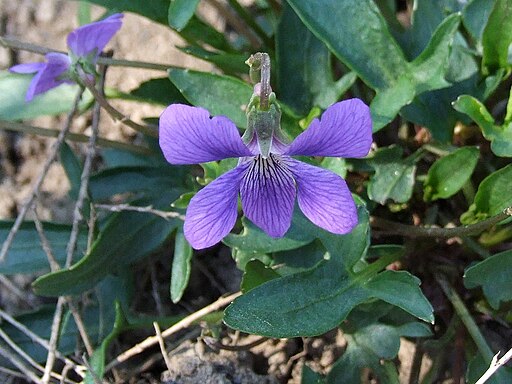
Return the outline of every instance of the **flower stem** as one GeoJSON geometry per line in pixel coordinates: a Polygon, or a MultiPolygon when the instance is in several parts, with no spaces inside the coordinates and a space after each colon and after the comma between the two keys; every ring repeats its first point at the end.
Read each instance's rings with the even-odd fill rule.
{"type": "Polygon", "coordinates": [[[445,277],[440,274],[436,274],[436,279],[441,287],[446,296],[452,304],[457,314],[467,329],[471,337],[475,343],[480,353],[486,362],[490,362],[493,357],[492,351],[466,307],[460,297],[454,289],[447,281],[445,277]]]}
{"type": "MultiPolygon", "coordinates": [[[[0,120],[0,129],[1,129],[46,137],[58,137],[60,130],[39,127],[23,124],[23,123],[0,120]]],[[[152,154],[151,150],[145,147],[101,138],[97,138],[97,143],[99,146],[127,151],[142,154],[152,154]]],[[[64,139],[76,142],[89,142],[89,136],[82,134],[73,133],[67,132],[64,139]]]]}
{"type": "Polygon", "coordinates": [[[230,5],[238,14],[244,21],[247,25],[251,27],[253,31],[257,34],[267,47],[272,47],[273,43],[272,44],[272,39],[268,37],[264,30],[257,24],[253,16],[252,16],[239,4],[237,0],[228,0],[230,5]]]}
{"type": "Polygon", "coordinates": [[[488,219],[482,221],[475,224],[450,228],[425,227],[406,225],[381,218],[373,216],[371,219],[371,223],[374,228],[382,229],[386,232],[414,238],[421,237],[428,237],[445,238],[476,235],[506,219],[512,216],[512,207],[508,207],[500,213],[488,219]]]}
{"type": "Polygon", "coordinates": [[[106,110],[113,119],[119,121],[133,129],[141,133],[154,137],[158,137],[158,128],[153,126],[147,125],[141,125],[135,122],[128,117],[124,115],[110,104],[108,102],[100,92],[96,89],[94,85],[84,77],[82,77],[85,86],[92,94],[97,102],[100,104],[102,108],[106,110]]]}
{"type": "MultiPolygon", "coordinates": [[[[100,56],[98,59],[98,64],[103,64],[109,66],[119,66],[136,68],[157,70],[162,71],[166,71],[170,68],[176,68],[176,66],[146,62],[134,61],[119,59],[114,59],[100,56]]],[[[2,36],[4,37],[0,37],[0,45],[7,48],[15,49],[34,53],[44,55],[48,53],[54,52],[66,54],[66,52],[61,51],[42,46],[21,41],[15,38],[2,36]]]]}

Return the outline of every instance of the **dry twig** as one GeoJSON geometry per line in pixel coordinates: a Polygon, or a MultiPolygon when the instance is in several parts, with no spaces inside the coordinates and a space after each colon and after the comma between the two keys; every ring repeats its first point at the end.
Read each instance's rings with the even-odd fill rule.
{"type": "Polygon", "coordinates": [[[486,371],[475,384],[484,384],[501,366],[505,365],[508,361],[512,359],[512,347],[503,357],[498,360],[499,353],[496,354],[493,358],[489,367],[486,371]]]}
{"type": "MultiPolygon", "coordinates": [[[[0,309],[0,317],[9,323],[20,331],[28,337],[34,342],[40,345],[48,350],[50,346],[48,341],[42,338],[33,332],[24,325],[15,319],[4,311],[0,309]]],[[[55,355],[60,359],[65,362],[65,364],[72,367],[78,375],[83,376],[84,367],[76,364],[71,360],[66,357],[56,350],[55,355]]]]}
{"type": "Polygon", "coordinates": [[[62,318],[63,306],[65,302],[65,297],[59,297],[57,303],[55,312],[52,323],[50,340],[49,342],[48,353],[43,376],[41,380],[41,383],[45,384],[49,383],[55,360],[57,346],[59,334],[61,320],[62,318]]]}
{"type": "MultiPolygon", "coordinates": [[[[161,337],[166,338],[190,326],[195,322],[199,320],[206,315],[210,313],[218,310],[229,304],[237,297],[241,294],[241,292],[237,292],[228,296],[219,298],[218,300],[213,303],[208,305],[184,318],[163,332],[161,337]]],[[[105,371],[107,371],[136,355],[141,353],[148,348],[158,343],[158,336],[153,336],[146,339],[140,343],[118,355],[115,359],[106,366],[105,371]]]]}
{"type": "Polygon", "coordinates": [[[21,372],[25,375],[24,377],[30,380],[35,383],[40,383],[39,377],[28,367],[20,360],[14,355],[5,348],[0,348],[0,355],[6,359],[10,362],[21,372]]]}
{"type": "Polygon", "coordinates": [[[72,109],[68,114],[63,128],[60,132],[55,143],[51,146],[50,153],[36,182],[30,194],[17,217],[14,224],[4,242],[0,251],[0,262],[4,261],[5,258],[14,238],[22,223],[28,211],[31,207],[36,197],[50,167],[57,157],[61,145],[71,127],[72,121],[76,111],[84,89],[80,89],[75,98],[72,109]]]}
{"type": "Polygon", "coordinates": [[[155,329],[156,334],[162,355],[164,359],[167,369],[170,373],[171,369],[171,365],[168,354],[167,353],[165,345],[165,342],[162,336],[160,328],[157,322],[153,322],[153,325],[155,329]]]}
{"type": "Polygon", "coordinates": [[[107,210],[112,212],[131,211],[154,214],[167,220],[171,218],[178,218],[185,221],[185,216],[177,212],[165,211],[154,209],[152,205],[143,207],[137,206],[132,206],[128,204],[119,204],[115,205],[101,204],[94,204],[94,207],[98,209],[107,210]]]}

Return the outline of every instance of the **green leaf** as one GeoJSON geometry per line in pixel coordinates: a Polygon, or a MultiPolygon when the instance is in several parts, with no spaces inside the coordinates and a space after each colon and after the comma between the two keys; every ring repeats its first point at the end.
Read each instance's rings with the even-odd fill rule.
{"type": "MultiPolygon", "coordinates": [[[[98,237],[93,244],[89,253],[78,262],[68,269],[50,273],[40,277],[33,284],[34,291],[39,295],[48,296],[54,296],[78,294],[92,288],[109,274],[115,272],[118,268],[137,261],[159,248],[175,229],[178,224],[177,219],[166,220],[150,214],[134,212],[123,212],[112,215],[98,237]]],[[[169,191],[169,199],[173,200],[172,191],[169,191]]]]}
{"type": "Polygon", "coordinates": [[[510,68],[509,53],[510,46],[512,42],[512,3],[507,0],[496,0],[493,8],[489,16],[488,21],[484,29],[482,39],[483,50],[482,67],[487,73],[495,71],[500,68],[510,68]]]}
{"type": "Polygon", "coordinates": [[[469,289],[481,286],[489,304],[495,309],[499,309],[500,303],[512,300],[512,281],[510,277],[512,273],[512,251],[508,250],[494,255],[466,269],[464,276],[464,285],[469,289]]]}
{"type": "Polygon", "coordinates": [[[387,372],[385,365],[380,361],[383,359],[392,359],[397,355],[400,344],[399,334],[395,328],[391,326],[383,324],[371,324],[350,334],[345,334],[348,344],[347,348],[342,356],[334,365],[327,377],[327,384],[346,383],[358,383],[362,381],[362,369],[366,367],[371,368],[374,374],[380,379],[379,382],[386,383],[394,383],[398,384],[398,374],[395,367],[391,372],[387,372]]]}
{"type": "Polygon", "coordinates": [[[408,72],[408,65],[400,48],[389,32],[387,24],[374,2],[370,0],[353,1],[347,0],[323,0],[321,7],[315,2],[304,0],[288,0],[290,4],[301,19],[316,36],[325,43],[330,50],[344,63],[359,75],[364,82],[374,89],[383,89],[391,87],[401,76],[408,72]]]}
{"type": "Polygon", "coordinates": [[[388,123],[394,118],[401,108],[411,103],[415,96],[425,92],[447,87],[451,84],[445,80],[446,73],[449,67],[449,60],[451,45],[460,22],[460,15],[454,14],[445,19],[437,28],[434,32],[427,46],[419,56],[412,62],[408,64],[408,72],[405,73],[390,86],[385,89],[378,91],[376,96],[372,102],[371,107],[373,123],[373,130],[377,131],[388,123]]]}
{"type": "Polygon", "coordinates": [[[170,292],[171,300],[175,303],[179,302],[188,284],[191,268],[191,261],[193,254],[192,248],[186,240],[181,227],[176,233],[171,275],[170,292]]]}
{"type": "Polygon", "coordinates": [[[413,101],[415,96],[427,91],[445,87],[450,84],[444,79],[448,67],[450,48],[461,18],[458,14],[450,15],[438,26],[425,50],[411,63],[407,62],[402,51],[390,34],[386,23],[375,4],[369,0],[355,2],[349,1],[325,0],[320,8],[313,2],[302,0],[288,0],[302,20],[312,31],[338,58],[361,77],[369,86],[378,92],[371,105],[373,126],[374,131],[379,130],[394,118],[401,108],[413,101]],[[343,29],[343,33],[337,32],[343,29]]]}
{"type": "MultiPolygon", "coordinates": [[[[312,336],[324,333],[340,324],[355,307],[373,297],[380,297],[421,318],[431,320],[433,311],[417,286],[419,281],[411,275],[383,273],[382,278],[377,275],[378,270],[396,258],[388,255],[354,274],[350,269],[350,263],[344,263],[344,256],[356,259],[350,252],[355,248],[354,255],[366,249],[369,240],[364,231],[358,231],[340,237],[339,247],[345,248],[346,253],[334,251],[329,260],[321,262],[309,270],[276,278],[252,289],[237,299],[226,309],[224,320],[228,326],[245,332],[274,337],[312,336]],[[405,294],[403,298],[392,298],[394,294],[402,295],[402,290],[405,294]],[[358,241],[363,243],[362,247],[357,245],[358,241]],[[415,303],[407,303],[412,299],[415,303]]],[[[368,222],[362,226],[368,226],[368,222]]]]}
{"type": "MultiPolygon", "coordinates": [[[[90,364],[94,371],[94,375],[101,380],[103,377],[105,369],[105,361],[108,348],[111,343],[122,331],[128,323],[120,305],[119,302],[115,302],[115,321],[112,330],[101,343],[100,347],[96,349],[90,359],[90,364]]],[[[88,370],[84,379],[84,384],[95,384],[95,377],[88,370]]]]}
{"type": "Polygon", "coordinates": [[[379,274],[370,280],[365,286],[371,291],[372,296],[380,299],[404,310],[416,317],[427,322],[434,323],[434,316],[432,307],[419,288],[420,280],[416,277],[405,271],[394,271],[388,270],[379,274]]]}
{"type": "Polygon", "coordinates": [[[424,185],[424,201],[430,201],[440,199],[445,199],[452,196],[459,191],[470,178],[478,161],[479,155],[479,149],[476,147],[463,147],[448,155],[437,160],[429,169],[424,185]]]}
{"type": "Polygon", "coordinates": [[[355,81],[355,73],[344,79],[344,87],[340,87],[333,79],[330,54],[325,44],[313,35],[290,7],[284,2],[282,15],[276,33],[277,43],[276,60],[278,64],[278,95],[280,100],[294,109],[298,114],[305,115],[315,105],[325,108],[337,101],[342,92],[350,86],[350,80],[355,81]]]}
{"type": "Polygon", "coordinates": [[[74,200],[78,199],[79,190],[81,182],[82,166],[80,162],[75,154],[68,144],[64,141],[60,148],[60,161],[64,169],[70,183],[70,187],[69,196],[74,200]]]}
{"type": "MultiPolygon", "coordinates": [[[[16,74],[5,71],[0,71],[0,119],[11,121],[26,119],[30,119],[41,116],[52,115],[57,115],[71,110],[76,95],[79,90],[79,86],[64,84],[35,97],[31,102],[26,102],[25,97],[28,87],[33,77],[32,75],[24,75],[16,74]]],[[[85,92],[81,102],[82,107],[89,104],[92,100],[91,94],[85,92]]]]}
{"type": "Polygon", "coordinates": [[[245,293],[258,286],[266,282],[275,279],[281,276],[273,269],[268,267],[263,263],[259,260],[251,260],[246,264],[245,269],[242,280],[241,287],[242,292],[245,293]]]}
{"type": "Polygon", "coordinates": [[[186,26],[193,15],[200,0],[171,0],[168,10],[168,22],[171,27],[178,31],[180,31],[186,26]]]}
{"type": "Polygon", "coordinates": [[[224,322],[231,327],[249,333],[272,337],[286,337],[313,336],[321,334],[337,326],[355,306],[365,301],[368,297],[367,291],[347,274],[342,268],[333,266],[334,263],[326,262],[314,269],[272,280],[253,289],[236,299],[225,311],[224,322]]]}
{"type": "MultiPolygon", "coordinates": [[[[108,335],[114,325],[115,313],[114,302],[118,302],[122,308],[126,309],[131,299],[131,290],[127,280],[131,278],[128,273],[123,275],[105,279],[92,294],[88,296],[88,305],[81,310],[81,318],[93,345],[99,345],[108,335]]],[[[17,321],[44,339],[49,340],[56,306],[45,306],[33,312],[25,313],[16,317],[17,321]]],[[[17,345],[31,356],[35,361],[42,362],[46,361],[48,351],[23,333],[13,326],[4,322],[1,327],[17,345]]],[[[78,329],[71,313],[65,311],[59,335],[58,350],[65,355],[71,354],[79,348],[77,344],[78,329]]],[[[0,364],[4,365],[4,361],[0,357],[0,364]]]]}
{"type": "Polygon", "coordinates": [[[481,42],[483,36],[484,30],[486,26],[491,12],[496,1],[497,0],[473,0],[468,3],[464,8],[462,14],[463,19],[463,23],[466,29],[477,42],[481,42]]]}
{"type": "Polygon", "coordinates": [[[453,103],[453,107],[458,111],[466,114],[474,121],[478,124],[485,138],[491,142],[491,149],[497,156],[508,157],[512,157],[512,121],[507,121],[501,126],[496,124],[493,117],[487,110],[483,103],[471,96],[467,95],[462,95],[453,103]]]}
{"type": "Polygon", "coordinates": [[[191,55],[214,64],[226,74],[246,74],[248,68],[245,62],[247,55],[246,53],[236,53],[217,51],[210,51],[198,46],[187,46],[179,49],[184,52],[191,55]]]}
{"type": "Polygon", "coordinates": [[[90,182],[89,186],[93,200],[105,200],[117,194],[128,193],[143,193],[150,196],[160,196],[162,192],[162,188],[179,188],[182,181],[187,171],[187,167],[181,167],[166,165],[162,167],[146,166],[132,166],[109,168],[98,173],[92,176],[90,182]]]}
{"type": "Polygon", "coordinates": [[[120,12],[130,12],[137,13],[158,22],[167,26],[167,17],[169,4],[169,0],[153,0],[145,2],[141,1],[125,0],[87,0],[85,1],[103,6],[113,11],[120,12]]]}
{"type": "Polygon", "coordinates": [[[512,163],[503,168],[494,172],[485,178],[480,184],[473,203],[468,211],[461,216],[461,221],[464,225],[476,222],[498,214],[506,208],[512,206],[512,194],[509,193],[512,191],[512,163]]]}
{"type": "Polygon", "coordinates": [[[184,29],[180,32],[180,36],[192,45],[197,46],[207,45],[222,51],[231,51],[233,50],[225,35],[217,30],[194,15],[193,15],[184,29]]]}
{"type": "Polygon", "coordinates": [[[229,117],[238,127],[245,128],[247,123],[245,112],[245,107],[249,102],[252,95],[252,88],[247,84],[236,78],[232,77],[188,70],[176,69],[169,69],[169,76],[170,79],[188,101],[193,105],[205,108],[213,115],[223,115],[229,117]]]}
{"type": "Polygon", "coordinates": [[[369,214],[366,208],[358,198],[356,199],[358,219],[358,223],[354,229],[349,233],[344,235],[338,235],[316,227],[318,237],[328,252],[332,261],[343,266],[344,269],[352,272],[357,264],[364,259],[370,243],[370,237],[369,214]]]}
{"type": "Polygon", "coordinates": [[[416,165],[407,159],[401,159],[402,149],[396,146],[392,146],[380,150],[375,153],[374,157],[368,160],[369,164],[375,169],[375,173],[372,177],[368,189],[368,195],[371,200],[384,204],[389,198],[395,202],[400,203],[407,202],[411,197],[415,179],[416,165]]]}
{"type": "Polygon", "coordinates": [[[433,33],[447,15],[460,11],[459,7],[455,8],[457,2],[446,0],[440,0],[435,2],[423,1],[417,1],[412,9],[411,26],[405,29],[401,26],[394,31],[397,39],[401,45],[407,58],[411,60],[420,55],[427,45],[433,33]]]}
{"type": "Polygon", "coordinates": [[[146,102],[153,103],[166,106],[175,103],[185,103],[185,99],[180,92],[169,79],[168,76],[164,78],[155,78],[147,81],[140,84],[139,87],[131,91],[130,94],[133,98],[146,102]]]}
{"type": "Polygon", "coordinates": [[[324,382],[322,375],[313,371],[310,367],[305,364],[304,363],[302,370],[301,380],[301,384],[323,384],[324,382]]]}
{"type": "MultiPolygon", "coordinates": [[[[40,238],[33,222],[23,222],[15,237],[5,260],[0,263],[0,274],[8,275],[22,273],[27,274],[31,274],[43,271],[46,272],[50,270],[47,256],[42,247],[40,238]]],[[[66,257],[66,249],[72,227],[67,225],[42,222],[44,231],[56,259],[61,265],[64,264],[66,257]]],[[[4,242],[13,224],[13,221],[0,221],[0,243],[4,242]]],[[[87,244],[87,235],[86,231],[79,231],[77,247],[77,254],[81,254],[85,251],[87,244]]]]}
{"type": "Polygon", "coordinates": [[[276,252],[298,248],[313,241],[316,236],[304,228],[311,228],[311,225],[307,219],[297,211],[293,217],[291,226],[287,233],[282,238],[273,238],[269,236],[244,217],[242,221],[244,229],[240,235],[230,234],[222,241],[231,248],[235,248],[256,254],[276,252]]]}

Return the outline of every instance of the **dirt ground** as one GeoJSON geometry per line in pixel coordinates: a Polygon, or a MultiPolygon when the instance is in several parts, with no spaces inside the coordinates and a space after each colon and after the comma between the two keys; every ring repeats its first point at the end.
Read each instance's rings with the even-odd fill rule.
{"type": "MultiPolygon", "coordinates": [[[[174,369],[167,373],[160,355],[158,366],[163,373],[161,379],[154,373],[149,375],[138,372],[130,378],[125,376],[118,382],[157,383],[276,383],[281,382],[300,383],[300,375],[304,362],[318,372],[326,373],[343,351],[345,343],[342,335],[336,331],[314,339],[269,340],[246,352],[230,352],[214,353],[206,346],[196,343],[185,342],[170,354],[174,369]]],[[[3,0],[0,4],[0,22],[1,34],[15,37],[25,41],[61,50],[66,50],[65,36],[77,26],[77,2],[62,0],[3,0]]],[[[0,219],[11,219],[15,217],[32,188],[53,140],[8,132],[0,131],[0,219]]],[[[122,29],[109,44],[117,58],[155,62],[207,71],[213,70],[212,66],[184,54],[175,47],[183,44],[182,40],[168,28],[132,14],[126,14],[122,29]]],[[[70,222],[72,205],[67,196],[69,184],[60,163],[54,163],[43,185],[38,209],[41,219],[62,222],[70,222]]],[[[107,86],[128,92],[149,78],[165,76],[165,72],[135,69],[111,68],[108,74],[107,86]]],[[[222,271],[215,270],[219,264],[205,262],[202,268],[215,268],[209,273],[222,281],[222,274],[229,274],[223,286],[236,291],[240,275],[229,255],[223,255],[226,264],[221,264],[222,271]]],[[[114,140],[131,140],[134,136],[133,131],[114,122],[104,114],[100,126],[100,136],[114,140]]],[[[136,121],[144,117],[159,115],[162,108],[126,102],[115,102],[116,107],[136,121]]],[[[0,70],[17,63],[43,60],[41,56],[24,52],[15,52],[0,47],[0,70]]],[[[407,376],[407,370],[414,348],[411,343],[402,343],[400,358],[403,369],[403,381],[407,376]]],[[[214,10],[203,4],[200,13],[219,29],[224,28],[224,22],[214,10]]],[[[55,128],[62,126],[62,118],[45,117],[34,120],[34,125],[55,128]]],[[[76,119],[72,128],[73,132],[88,133],[88,118],[84,116],[76,119]]],[[[16,300],[5,294],[0,294],[0,304],[4,308],[16,308],[16,300]]],[[[102,15],[102,8],[93,6],[92,11],[93,19],[102,15]]],[[[241,339],[240,345],[255,341],[253,337],[241,339]]],[[[28,289],[30,282],[21,280],[16,283],[28,289]]],[[[205,275],[196,272],[200,279],[206,279],[205,275]]]]}

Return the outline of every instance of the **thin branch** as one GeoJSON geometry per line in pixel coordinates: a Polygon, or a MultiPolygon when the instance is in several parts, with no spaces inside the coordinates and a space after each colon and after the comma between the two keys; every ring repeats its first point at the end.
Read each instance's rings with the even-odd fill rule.
{"type": "Polygon", "coordinates": [[[238,2],[237,0],[228,0],[230,5],[244,21],[247,25],[251,27],[261,40],[269,47],[273,46],[272,40],[266,33],[257,23],[254,17],[247,12],[238,2]]]}
{"type": "Polygon", "coordinates": [[[16,234],[20,227],[28,211],[31,207],[35,198],[50,167],[58,155],[60,147],[71,127],[73,117],[77,109],[83,90],[81,87],[75,98],[72,109],[68,114],[63,128],[60,132],[55,143],[51,146],[50,153],[36,182],[30,194],[17,217],[5,241],[4,242],[0,251],[0,262],[4,261],[8,251],[16,234]]]}
{"type": "Polygon", "coordinates": [[[249,350],[265,342],[270,339],[267,337],[261,337],[254,341],[247,344],[241,345],[229,345],[221,343],[220,341],[212,337],[203,337],[203,341],[211,348],[214,350],[220,350],[220,349],[224,350],[233,351],[244,351],[249,350]]]}
{"type": "Polygon", "coordinates": [[[491,361],[493,357],[493,353],[473,318],[470,314],[464,303],[453,287],[451,286],[443,275],[439,274],[435,276],[437,281],[441,287],[446,296],[452,304],[458,316],[465,326],[476,345],[482,357],[487,361],[491,361]]]}
{"type": "Polygon", "coordinates": [[[40,383],[40,378],[30,369],[21,361],[15,356],[11,353],[5,348],[0,348],[0,355],[6,359],[14,365],[20,372],[24,373],[24,377],[29,379],[30,380],[35,383],[40,383]]]}
{"type": "Polygon", "coordinates": [[[468,236],[476,235],[508,218],[512,216],[512,207],[508,207],[500,213],[490,218],[471,225],[448,228],[426,227],[407,225],[399,223],[373,216],[371,218],[371,223],[372,227],[384,230],[383,232],[400,235],[407,237],[411,237],[415,238],[420,237],[446,238],[468,236]]]}
{"type": "Polygon", "coordinates": [[[48,353],[43,376],[40,383],[48,384],[50,380],[51,374],[55,360],[57,346],[59,335],[61,319],[62,319],[63,306],[65,302],[65,298],[61,296],[57,302],[56,308],[52,323],[50,339],[48,349],[48,353]]]}
{"type": "MultiPolygon", "coordinates": [[[[176,66],[146,62],[135,61],[116,59],[109,58],[100,56],[98,59],[98,64],[113,66],[131,67],[133,68],[148,69],[162,71],[166,71],[170,68],[177,68],[176,66]]],[[[66,54],[66,52],[61,51],[38,45],[25,42],[12,37],[2,36],[4,37],[0,37],[0,45],[7,48],[21,50],[43,55],[53,52],[66,54]]]]}
{"type": "Polygon", "coordinates": [[[30,306],[31,307],[33,307],[33,305],[30,301],[26,294],[20,289],[7,277],[1,274],[0,275],[0,284],[10,291],[19,299],[30,306]]]}
{"type": "Polygon", "coordinates": [[[239,17],[239,16],[233,13],[232,10],[218,0],[208,0],[208,3],[213,6],[226,21],[236,31],[242,36],[246,38],[251,46],[255,50],[259,48],[261,44],[259,39],[255,33],[250,29],[247,26],[239,17]]]}
{"type": "MultiPolygon", "coordinates": [[[[76,245],[78,239],[79,225],[83,218],[82,211],[84,201],[88,192],[90,174],[92,166],[92,162],[96,152],[96,141],[98,134],[98,130],[100,115],[100,107],[97,101],[93,109],[92,126],[90,139],[87,148],[86,157],[81,176],[81,181],[77,200],[74,208],[72,228],[67,248],[65,267],[68,268],[71,266],[76,245]]],[[[102,73],[100,77],[99,86],[102,89],[104,82],[104,73],[102,73]]]]}
{"type": "MultiPolygon", "coordinates": [[[[39,127],[28,125],[23,123],[0,120],[0,129],[37,135],[47,137],[58,137],[60,130],[39,127]]],[[[102,147],[118,149],[140,154],[150,154],[152,153],[150,149],[145,147],[101,138],[97,138],[97,145],[102,147]]],[[[82,134],[68,132],[65,136],[65,139],[75,142],[87,143],[90,140],[90,136],[82,134]]]]}
{"type": "MultiPolygon", "coordinates": [[[[191,314],[164,331],[161,337],[166,338],[188,327],[209,313],[214,312],[229,304],[237,297],[241,294],[241,292],[237,292],[228,296],[219,298],[217,301],[191,314]]],[[[107,371],[136,355],[141,353],[148,348],[158,343],[158,336],[153,336],[146,339],[140,343],[118,355],[113,361],[109,363],[105,369],[107,371]]]]}
{"type": "Polygon", "coordinates": [[[502,358],[498,360],[499,352],[494,356],[489,367],[485,373],[482,376],[475,384],[484,384],[501,366],[505,365],[508,361],[512,359],[512,347],[502,358]]]}
{"type": "MultiPolygon", "coordinates": [[[[44,368],[39,364],[30,356],[13,341],[0,327],[0,337],[6,342],[8,346],[33,367],[39,371],[44,373],[44,368]]],[[[69,383],[74,383],[73,381],[66,379],[61,375],[53,372],[50,373],[52,377],[61,381],[69,383]]]]}
{"type": "Polygon", "coordinates": [[[157,339],[160,347],[161,353],[163,357],[168,371],[171,372],[171,368],[172,368],[169,357],[167,353],[164,340],[162,336],[160,328],[157,322],[153,322],[153,325],[155,329],[157,339]]]}
{"type": "MultiPolygon", "coordinates": [[[[36,334],[26,327],[26,326],[19,322],[7,313],[0,308],[0,317],[9,323],[20,331],[28,337],[34,342],[49,350],[50,346],[49,342],[36,334]]],[[[60,353],[59,351],[55,350],[55,355],[60,359],[73,368],[77,374],[83,376],[84,367],[77,364],[60,353]]]]}
{"type": "Polygon", "coordinates": [[[102,381],[98,376],[88,361],[87,357],[85,354],[82,357],[82,361],[83,359],[84,363],[92,377],[95,384],[102,384],[102,381]]]}
{"type": "Polygon", "coordinates": [[[154,214],[167,220],[173,218],[178,218],[185,221],[185,216],[177,212],[166,211],[158,210],[154,209],[152,205],[143,207],[136,206],[132,206],[128,204],[119,204],[115,205],[101,204],[94,204],[95,209],[107,210],[112,212],[131,211],[154,214]]]}
{"type": "Polygon", "coordinates": [[[69,307],[74,319],[80,334],[81,338],[84,343],[87,353],[90,357],[93,353],[94,349],[87,333],[86,328],[78,310],[72,301],[72,297],[66,297],[66,301],[68,306],[69,307]]]}
{"type": "Polygon", "coordinates": [[[0,373],[4,373],[4,374],[19,378],[24,379],[27,377],[25,376],[19,372],[0,366],[0,373]]]}
{"type": "Polygon", "coordinates": [[[86,87],[93,95],[97,103],[99,103],[104,110],[116,121],[119,121],[129,127],[139,132],[152,137],[158,137],[158,127],[150,125],[142,125],[135,122],[112,106],[105,98],[102,93],[97,90],[94,85],[87,81],[83,81],[86,87]]]}
{"type": "Polygon", "coordinates": [[[47,256],[48,262],[50,266],[50,270],[53,272],[59,270],[60,266],[55,257],[51,248],[51,246],[44,232],[43,224],[41,222],[38,215],[36,207],[32,210],[34,211],[34,221],[36,229],[40,238],[41,244],[44,251],[47,256]]]}

